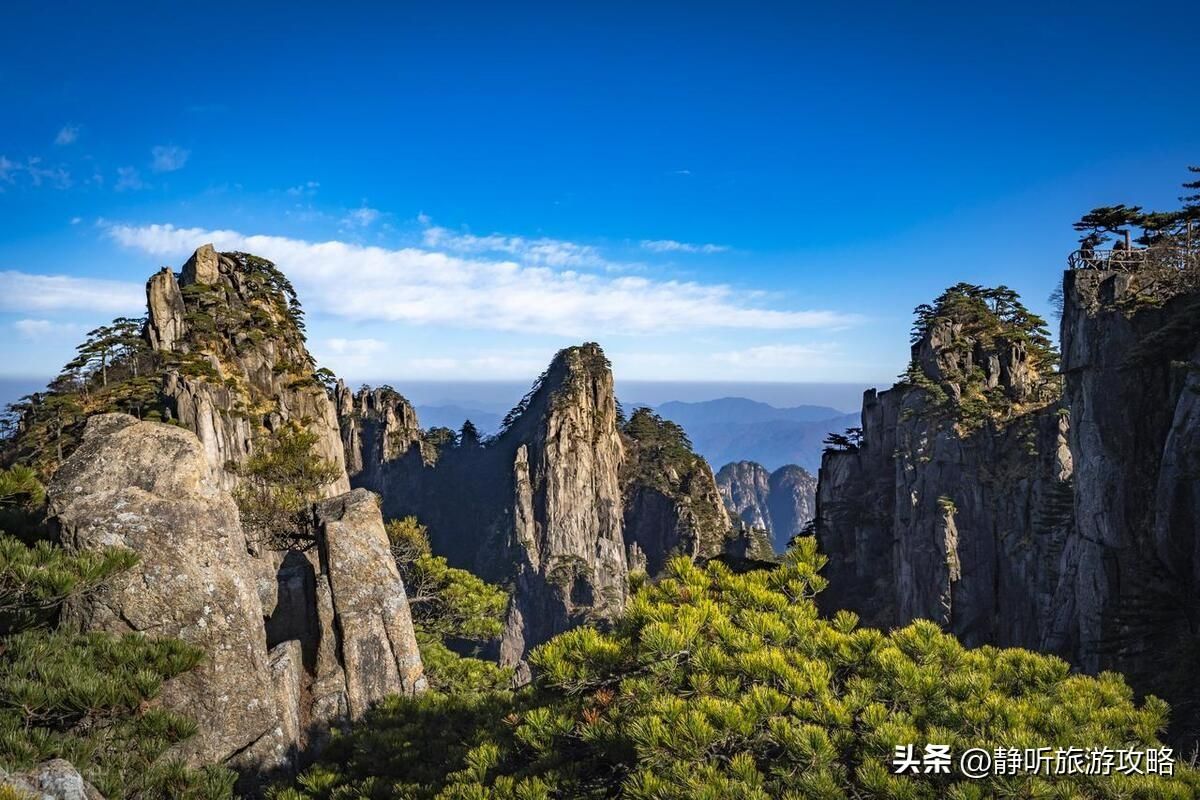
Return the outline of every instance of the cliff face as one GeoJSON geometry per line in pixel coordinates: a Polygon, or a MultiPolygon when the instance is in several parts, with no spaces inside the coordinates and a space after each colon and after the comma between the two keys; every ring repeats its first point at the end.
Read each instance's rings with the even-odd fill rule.
{"type": "Polygon", "coordinates": [[[1111,668],[1125,672],[1139,691],[1158,693],[1172,702],[1176,740],[1197,737],[1200,699],[1191,679],[1200,664],[1198,640],[1200,557],[1200,292],[1174,277],[1165,292],[1153,273],[1078,270],[1065,275],[1061,400],[1036,408],[1039,369],[1029,364],[1029,350],[993,340],[991,348],[963,340],[964,327],[936,319],[914,347],[915,374],[889,391],[864,395],[861,442],[824,455],[817,498],[819,543],[830,558],[825,604],[857,610],[869,624],[896,625],[920,617],[937,620],[969,644],[1016,645],[1059,653],[1089,673],[1111,668]],[[951,385],[972,371],[985,399],[1004,396],[1016,412],[965,426],[960,410],[971,398],[951,385]]]}
{"type": "Polygon", "coordinates": [[[1066,652],[1071,634],[1062,613],[1063,551],[1072,526],[1070,508],[1072,461],[1067,445],[1068,419],[1050,399],[1046,366],[1030,355],[1031,344],[995,313],[990,303],[965,302],[956,294],[932,310],[913,347],[913,360],[906,380],[889,391],[864,395],[861,439],[825,452],[817,497],[817,534],[830,561],[826,574],[831,583],[822,600],[828,608],[852,608],[869,624],[887,627],[922,618],[936,620],[968,644],[1016,645],[1066,652]]]}
{"type": "Polygon", "coordinates": [[[268,261],[243,253],[217,253],[209,244],[199,248],[184,265],[179,277],[166,267],[148,280],[146,338],[162,362],[162,398],[166,414],[197,434],[223,488],[233,489],[238,479],[228,466],[244,463],[265,435],[292,421],[316,435],[314,453],[343,473],[322,490],[330,497],[349,490],[335,407],[314,375],[315,365],[305,346],[300,308],[288,280],[268,261]]]}
{"type": "Polygon", "coordinates": [[[506,665],[520,662],[527,651],[554,635],[585,622],[606,623],[623,609],[631,565],[655,572],[673,553],[705,558],[721,554],[729,545],[730,525],[709,466],[696,455],[678,427],[639,410],[623,428],[618,417],[611,370],[599,345],[587,344],[560,351],[532,389],[507,418],[501,434],[484,441],[469,427],[456,436],[445,428],[421,431],[410,404],[392,390],[335,390],[351,483],[380,493],[385,517],[415,516],[428,527],[432,549],[455,566],[471,570],[487,580],[511,587],[510,608],[498,655],[506,665]]]}
{"type": "Polygon", "coordinates": [[[599,346],[589,344],[560,351],[518,415],[493,446],[504,456],[511,452],[513,545],[517,558],[516,586],[500,648],[501,662],[514,664],[530,648],[583,621],[611,619],[623,609],[627,588],[627,567],[621,527],[622,503],[618,474],[624,453],[618,428],[611,369],[599,346]]]}
{"type": "Polygon", "coordinates": [[[1152,283],[1153,275],[1079,270],[1065,276],[1063,325],[1065,401],[1073,416],[1070,444],[1075,460],[1077,534],[1072,540],[1074,617],[1078,628],[1077,662],[1089,672],[1112,667],[1128,672],[1137,687],[1161,693],[1174,703],[1174,720],[1194,739],[1200,710],[1193,677],[1200,663],[1198,642],[1200,541],[1200,290],[1164,292],[1152,283]]]}
{"type": "Polygon", "coordinates": [[[788,465],[771,472],[756,462],[743,461],[726,464],[716,475],[716,481],[727,512],[747,526],[767,532],[776,551],[784,551],[790,539],[801,533],[810,520],[814,519],[817,479],[802,468],[795,465],[788,465]]]}
{"type": "Polygon", "coordinates": [[[66,548],[80,552],[115,545],[133,550],[141,557],[137,565],[97,591],[72,602],[67,615],[85,629],[175,637],[202,648],[205,656],[199,667],[164,684],[161,703],[196,720],[199,732],[177,754],[196,764],[225,763],[250,775],[292,770],[322,744],[330,727],[360,717],[370,705],[391,694],[419,692],[425,684],[403,585],[393,563],[378,507],[370,494],[359,490],[316,504],[312,510],[313,548],[251,556],[235,505],[197,437],[181,428],[108,413],[88,420],[82,444],[62,466],[48,492],[50,518],[66,548]]]}
{"type": "Polygon", "coordinates": [[[731,524],[711,469],[705,460],[694,453],[687,438],[678,426],[653,414],[648,408],[636,409],[624,429],[627,457],[623,465],[621,479],[625,501],[624,538],[632,562],[652,576],[660,572],[668,558],[678,555],[699,559],[712,558],[725,552],[731,529],[731,524]]]}

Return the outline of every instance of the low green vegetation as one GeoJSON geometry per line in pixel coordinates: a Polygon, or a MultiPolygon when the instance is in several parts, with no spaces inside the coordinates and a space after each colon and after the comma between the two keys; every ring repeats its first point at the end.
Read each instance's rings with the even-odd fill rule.
{"type": "Polygon", "coordinates": [[[489,661],[463,654],[475,653],[501,635],[508,598],[503,589],[487,583],[468,571],[450,567],[445,558],[432,554],[426,528],[412,516],[387,522],[386,527],[393,555],[404,583],[427,679],[432,689],[459,692],[489,691],[506,688],[512,680],[512,672],[489,661]]]}
{"type": "Polygon", "coordinates": [[[338,477],[340,472],[334,464],[319,456],[314,450],[319,436],[295,423],[289,423],[272,433],[263,435],[257,443],[255,453],[243,463],[227,465],[229,469],[242,478],[233,494],[248,538],[276,549],[286,549],[298,543],[303,544],[307,541],[309,505],[321,496],[321,490],[338,477]]]}
{"type": "Polygon", "coordinates": [[[536,684],[519,692],[439,693],[383,705],[336,745],[295,786],[275,791],[276,800],[345,800],[349,798],[632,798],[636,800],[683,798],[897,798],[1192,798],[1200,787],[1197,774],[1181,766],[1174,777],[1122,776],[1000,776],[968,781],[957,772],[897,775],[890,769],[896,745],[941,743],[957,754],[971,747],[1152,747],[1166,722],[1167,706],[1151,697],[1139,705],[1118,675],[1074,676],[1065,661],[1017,649],[966,649],[931,623],[919,622],[888,634],[860,627],[848,611],[825,620],[815,606],[823,561],[812,539],[800,539],[780,567],[737,574],[722,564],[673,560],[663,578],[638,590],[612,632],[583,627],[555,638],[533,653],[536,684]]]}

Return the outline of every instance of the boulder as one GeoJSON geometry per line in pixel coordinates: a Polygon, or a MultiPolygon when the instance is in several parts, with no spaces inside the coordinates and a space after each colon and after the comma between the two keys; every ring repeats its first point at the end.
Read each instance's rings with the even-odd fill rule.
{"type": "Polygon", "coordinates": [[[71,763],[63,759],[53,759],[42,763],[27,771],[15,774],[9,774],[0,769],[0,787],[14,790],[18,797],[27,797],[31,800],[105,800],[102,794],[83,778],[71,763]]]}
{"type": "Polygon", "coordinates": [[[86,426],[83,443],[59,471],[49,489],[49,512],[66,548],[75,552],[117,546],[136,551],[141,560],[134,568],[69,606],[68,616],[86,628],[120,634],[132,632],[178,638],[203,649],[207,658],[195,669],[165,684],[162,693],[163,704],[196,720],[199,729],[181,754],[198,763],[220,762],[259,738],[275,724],[276,715],[263,631],[263,608],[257,585],[265,565],[249,556],[235,503],[221,488],[195,436],[184,429],[116,414],[94,416],[86,426]]]}

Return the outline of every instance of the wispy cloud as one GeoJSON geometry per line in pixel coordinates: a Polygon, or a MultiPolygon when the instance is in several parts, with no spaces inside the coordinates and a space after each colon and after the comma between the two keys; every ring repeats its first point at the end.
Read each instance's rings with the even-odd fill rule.
{"type": "MultiPolygon", "coordinates": [[[[424,230],[423,242],[426,247],[452,253],[468,255],[492,255],[503,254],[519,258],[529,264],[557,267],[608,267],[609,263],[595,247],[546,237],[532,238],[494,234],[480,236],[431,225],[424,230]]],[[[427,225],[429,218],[422,214],[418,220],[427,225]]]]}
{"type": "Polygon", "coordinates": [[[146,184],[142,180],[139,172],[135,167],[129,166],[117,168],[117,180],[113,187],[117,191],[138,190],[145,188],[146,184]]]}
{"type": "Polygon", "coordinates": [[[644,249],[658,253],[687,253],[710,254],[729,251],[727,246],[708,243],[700,244],[689,243],[672,240],[642,240],[639,245],[644,249]]]}
{"type": "Polygon", "coordinates": [[[289,196],[298,197],[310,197],[315,195],[320,185],[319,182],[310,180],[302,184],[287,189],[286,192],[289,196]]]}
{"type": "Polygon", "coordinates": [[[45,275],[9,270],[0,272],[0,311],[14,312],[76,310],[135,313],[146,304],[144,290],[140,284],[113,280],[84,278],[62,275],[45,275]]]}
{"type": "Polygon", "coordinates": [[[71,144],[77,140],[80,130],[78,126],[72,125],[64,125],[58,132],[54,141],[55,145],[63,146],[71,144]]]}
{"type": "Polygon", "coordinates": [[[352,210],[343,218],[343,224],[347,226],[364,228],[368,227],[378,220],[382,215],[379,210],[365,206],[352,210]]]}
{"type": "Polygon", "coordinates": [[[61,337],[77,337],[86,331],[86,327],[78,324],[57,322],[44,319],[26,319],[15,320],[12,325],[20,338],[35,341],[61,337]]]}
{"type": "Polygon", "coordinates": [[[297,286],[305,302],[316,311],[348,319],[394,321],[412,324],[561,335],[574,337],[706,329],[824,329],[845,327],[857,321],[854,316],[831,310],[796,310],[765,307],[762,296],[723,284],[674,281],[591,273],[547,263],[559,259],[560,243],[549,249],[511,244],[520,237],[503,237],[521,258],[498,259],[460,254],[481,245],[463,243],[461,236],[427,235],[425,246],[390,249],[338,241],[314,242],[277,236],[247,235],[231,230],[209,230],[161,225],[113,225],[107,230],[115,242],[153,254],[182,260],[201,243],[213,242],[218,249],[250,251],[276,261],[297,286]]]}
{"type": "Polygon", "coordinates": [[[71,176],[68,170],[61,166],[50,166],[44,165],[41,157],[27,157],[23,163],[12,160],[0,154],[0,182],[11,184],[17,183],[17,179],[23,176],[28,185],[39,187],[44,184],[61,189],[69,188],[72,183],[71,176]]]}
{"type": "Polygon", "coordinates": [[[152,158],[151,169],[155,172],[169,172],[176,171],[184,167],[190,155],[190,151],[175,145],[160,145],[152,148],[152,158]]]}

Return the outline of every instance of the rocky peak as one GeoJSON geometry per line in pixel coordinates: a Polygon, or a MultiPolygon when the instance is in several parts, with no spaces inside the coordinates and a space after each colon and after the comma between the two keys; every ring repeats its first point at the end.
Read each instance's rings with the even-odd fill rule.
{"type": "Polygon", "coordinates": [[[383,492],[386,481],[382,465],[403,457],[415,446],[420,450],[422,434],[417,415],[410,402],[389,386],[371,388],[363,385],[357,393],[352,393],[340,379],[332,392],[337,406],[348,476],[358,479],[354,483],[383,492]]]}
{"type": "Polygon", "coordinates": [[[783,551],[791,539],[802,532],[815,515],[816,478],[798,465],[786,465],[771,473],[757,462],[741,461],[725,465],[716,475],[716,481],[726,508],[732,516],[748,527],[767,531],[776,551],[783,551]]]}
{"type": "Polygon", "coordinates": [[[237,485],[236,474],[225,467],[242,463],[280,426],[295,422],[316,435],[315,453],[343,474],[324,489],[328,497],[346,491],[350,485],[344,473],[344,457],[334,406],[314,374],[315,364],[305,345],[302,310],[289,281],[270,261],[245,253],[219,253],[206,244],[190,256],[179,277],[165,268],[147,282],[147,339],[162,361],[162,392],[167,415],[199,435],[211,464],[221,469],[221,480],[226,489],[237,485]]]}
{"type": "Polygon", "coordinates": [[[511,478],[512,544],[517,556],[516,587],[501,644],[501,661],[516,664],[528,649],[585,620],[608,620],[623,609],[627,587],[627,568],[622,532],[622,496],[618,472],[624,457],[610,366],[600,347],[591,343],[561,350],[527,396],[506,419],[504,429],[493,446],[508,461],[511,478]]]}
{"type": "Polygon", "coordinates": [[[1012,291],[1003,286],[993,289],[960,283],[947,290],[931,305],[918,306],[914,325],[911,360],[905,381],[928,392],[931,409],[949,412],[968,428],[988,418],[1001,422],[1056,399],[1059,387],[1053,375],[1057,358],[1042,320],[1028,311],[1012,291]]]}

